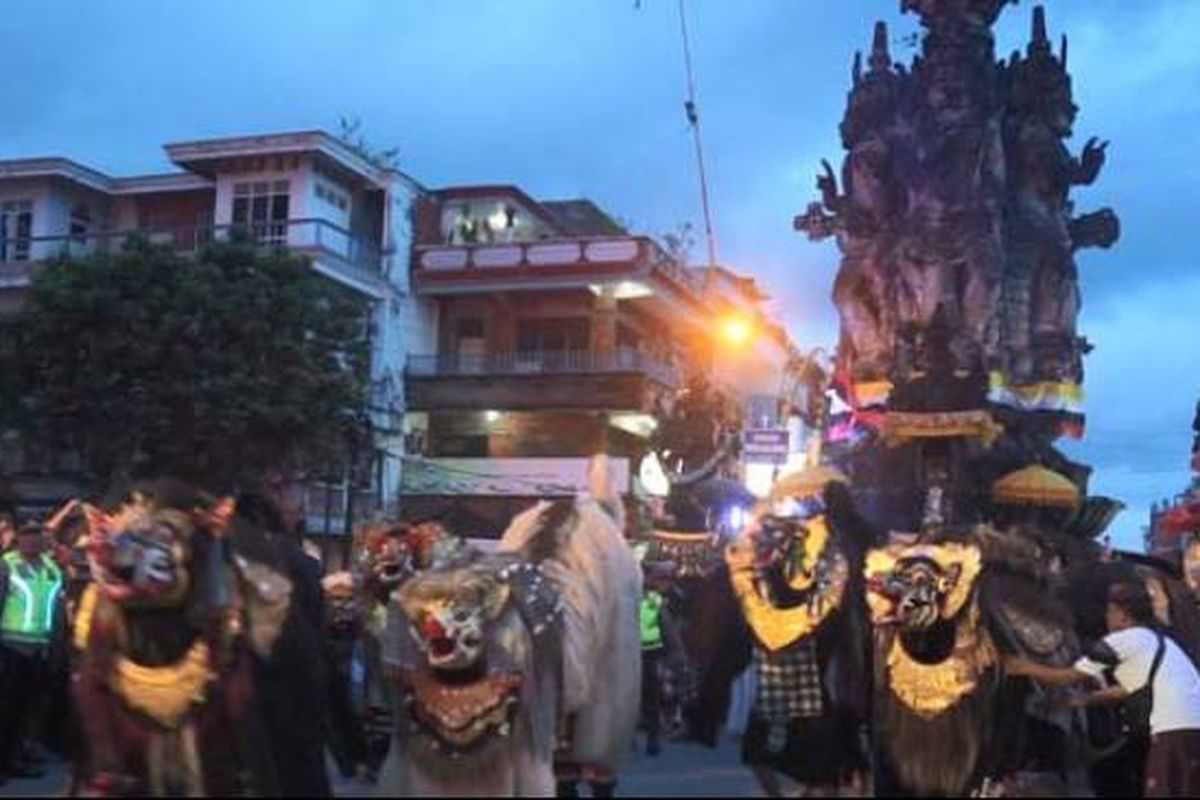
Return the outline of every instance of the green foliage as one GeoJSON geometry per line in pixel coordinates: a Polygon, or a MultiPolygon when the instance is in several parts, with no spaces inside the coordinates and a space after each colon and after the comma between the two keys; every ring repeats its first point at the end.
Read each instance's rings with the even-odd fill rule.
{"type": "Polygon", "coordinates": [[[17,321],[20,345],[11,368],[22,402],[21,424],[34,441],[78,452],[90,481],[100,487],[135,473],[168,473],[220,489],[256,481],[267,469],[317,468],[318,474],[338,472],[350,440],[361,435],[368,362],[364,304],[313,271],[305,259],[240,243],[214,245],[192,260],[167,248],[136,240],[118,252],[50,263],[36,276],[30,297],[17,321]]]}

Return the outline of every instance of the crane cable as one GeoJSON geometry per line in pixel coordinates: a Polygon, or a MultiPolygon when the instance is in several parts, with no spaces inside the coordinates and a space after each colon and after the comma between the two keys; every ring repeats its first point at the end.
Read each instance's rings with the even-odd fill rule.
{"type": "Polygon", "coordinates": [[[679,13],[687,88],[687,99],[685,103],[685,112],[692,131],[698,168],[708,256],[708,266],[715,267],[717,263],[715,239],[709,200],[708,184],[701,140],[700,124],[696,100],[695,84],[688,31],[686,20],[685,0],[678,0],[679,13]]]}

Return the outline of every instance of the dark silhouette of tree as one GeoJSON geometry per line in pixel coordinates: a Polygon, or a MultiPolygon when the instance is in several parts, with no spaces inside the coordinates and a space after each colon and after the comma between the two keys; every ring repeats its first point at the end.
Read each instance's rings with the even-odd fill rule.
{"type": "Polygon", "coordinates": [[[171,249],[137,239],[118,251],[50,262],[37,274],[27,301],[12,325],[18,344],[0,355],[9,401],[7,416],[33,444],[77,453],[87,478],[97,489],[137,474],[171,474],[216,488],[229,488],[256,482],[266,470],[312,470],[319,474],[338,474],[351,443],[360,435],[366,399],[368,352],[365,303],[313,271],[307,259],[241,242],[215,244],[194,258],[183,257],[171,249]]]}

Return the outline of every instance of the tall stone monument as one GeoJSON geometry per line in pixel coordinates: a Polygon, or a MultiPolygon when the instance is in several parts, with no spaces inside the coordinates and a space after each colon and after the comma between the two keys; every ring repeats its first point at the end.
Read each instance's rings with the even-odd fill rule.
{"type": "Polygon", "coordinates": [[[1111,246],[1119,236],[1118,218],[1110,209],[1078,214],[1070,195],[1074,187],[1093,183],[1104,165],[1106,145],[1091,139],[1076,156],[1067,146],[1075,118],[1066,36],[1053,48],[1041,5],[1033,9],[1031,39],[1024,51],[998,62],[991,28],[1010,0],[902,0],[902,11],[916,13],[923,28],[920,52],[908,66],[893,61],[886,24],[876,23],[869,57],[855,56],[847,108],[839,130],[846,154],[839,175],[827,161],[817,183],[820,195],[794,223],[814,241],[834,236],[843,257],[832,293],[841,319],[837,384],[858,417],[873,428],[867,440],[848,456],[860,504],[876,522],[895,530],[917,530],[923,525],[970,523],[989,517],[987,487],[1001,474],[1036,462],[1056,469],[1086,491],[1088,468],[1068,462],[1053,446],[1058,436],[1079,430],[1084,356],[1090,346],[1076,331],[1080,299],[1075,253],[1082,248],[1111,246]]]}

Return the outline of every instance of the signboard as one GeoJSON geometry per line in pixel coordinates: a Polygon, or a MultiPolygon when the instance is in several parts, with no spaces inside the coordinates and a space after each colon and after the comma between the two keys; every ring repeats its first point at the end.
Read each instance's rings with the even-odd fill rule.
{"type": "Polygon", "coordinates": [[[788,458],[790,437],[788,430],[772,428],[748,429],[744,434],[744,460],[749,463],[785,464],[788,458]]]}
{"type": "MultiPolygon", "coordinates": [[[[590,458],[406,458],[402,464],[401,495],[452,495],[539,497],[572,496],[589,490],[588,474],[590,458]]],[[[630,487],[630,467],[628,458],[609,457],[616,491],[627,493],[630,487]]]]}

